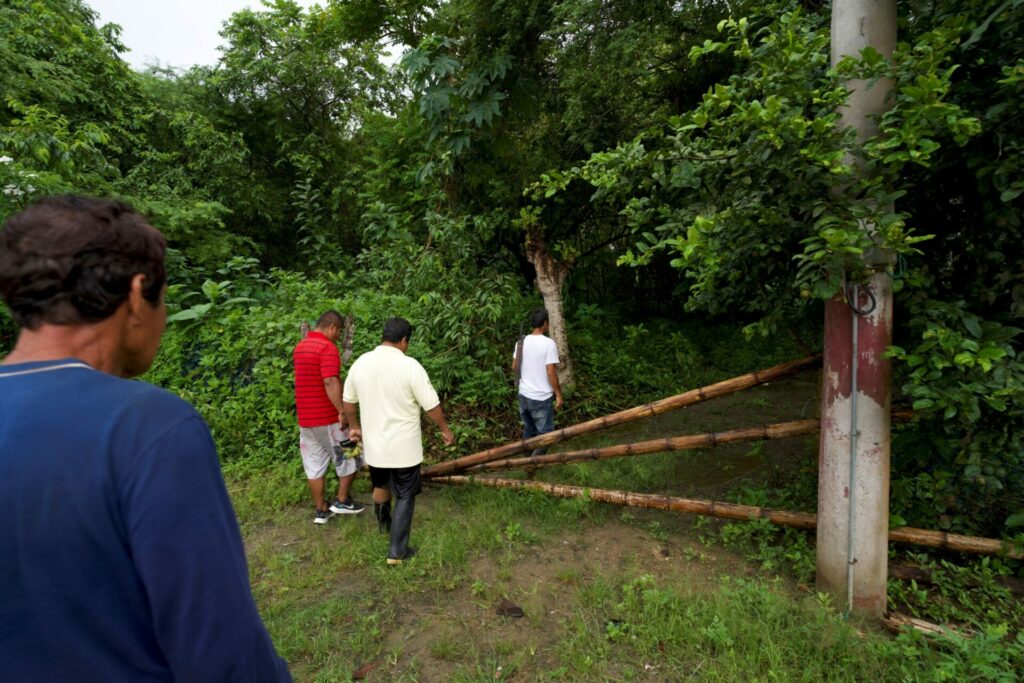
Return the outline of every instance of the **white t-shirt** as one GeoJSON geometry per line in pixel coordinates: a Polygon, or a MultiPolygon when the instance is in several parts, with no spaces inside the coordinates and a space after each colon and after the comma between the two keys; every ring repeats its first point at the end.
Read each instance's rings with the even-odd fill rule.
{"type": "Polygon", "coordinates": [[[350,368],[344,384],[343,397],[344,402],[359,404],[363,449],[366,463],[375,467],[400,468],[415,466],[423,461],[420,409],[428,411],[438,406],[440,402],[426,372],[419,362],[394,347],[381,345],[358,358],[350,368]]]}
{"type": "MultiPolygon", "coordinates": [[[[522,369],[519,387],[519,393],[527,398],[535,400],[546,400],[552,397],[554,392],[547,376],[546,366],[550,364],[559,364],[559,359],[556,343],[548,337],[540,334],[527,334],[524,339],[522,361],[522,369]]],[[[516,356],[513,349],[513,358],[516,356]]]]}

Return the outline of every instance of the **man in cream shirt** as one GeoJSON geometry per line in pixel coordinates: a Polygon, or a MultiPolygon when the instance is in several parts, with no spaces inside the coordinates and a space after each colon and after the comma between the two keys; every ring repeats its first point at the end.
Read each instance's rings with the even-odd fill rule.
{"type": "Polygon", "coordinates": [[[420,468],[423,457],[420,409],[440,428],[445,445],[454,443],[454,436],[448,426],[438,397],[425,370],[418,361],[406,355],[412,331],[410,323],[401,317],[385,321],[382,342],[374,350],[359,357],[352,365],[344,384],[343,406],[350,428],[350,439],[362,442],[365,461],[369,465],[375,511],[381,532],[390,530],[390,546],[386,563],[397,566],[415,554],[416,550],[408,545],[416,495],[421,491],[420,468]],[[395,499],[393,514],[391,510],[392,493],[395,499]]]}

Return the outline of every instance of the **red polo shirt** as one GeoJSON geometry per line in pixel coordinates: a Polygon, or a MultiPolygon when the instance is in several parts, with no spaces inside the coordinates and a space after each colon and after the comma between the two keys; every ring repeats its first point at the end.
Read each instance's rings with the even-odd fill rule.
{"type": "Polygon", "coordinates": [[[318,427],[332,424],[339,421],[338,411],[329,399],[324,384],[324,379],[330,377],[339,377],[341,361],[338,349],[327,337],[316,331],[312,331],[294,348],[293,357],[295,380],[295,395],[299,426],[304,427],[318,427]]]}

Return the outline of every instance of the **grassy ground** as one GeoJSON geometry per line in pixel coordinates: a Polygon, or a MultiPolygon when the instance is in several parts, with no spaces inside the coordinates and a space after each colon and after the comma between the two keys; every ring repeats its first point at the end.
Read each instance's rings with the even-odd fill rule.
{"type": "MultiPolygon", "coordinates": [[[[958,680],[973,667],[970,656],[908,636],[895,640],[869,626],[846,622],[823,598],[789,580],[764,575],[739,554],[718,545],[706,546],[691,519],[650,511],[623,512],[614,508],[504,491],[430,487],[420,499],[413,534],[422,554],[403,568],[385,566],[386,542],[367,515],[334,518],[327,526],[312,525],[307,505],[286,507],[270,522],[245,527],[253,589],[271,634],[298,681],[338,681],[360,676],[373,681],[630,681],[769,681],[958,680]],[[505,599],[524,610],[521,619],[498,615],[496,608],[505,599]]],[[[993,651],[977,666],[973,680],[1015,680],[1014,664],[1003,651],[993,651]]]]}
{"type": "MultiPolygon", "coordinates": [[[[325,526],[314,526],[298,460],[268,466],[237,460],[225,472],[246,540],[254,593],[276,645],[291,664],[296,681],[336,681],[357,678],[374,681],[684,681],[1016,680],[1015,666],[1024,663],[1024,643],[1007,645],[995,630],[972,641],[926,642],[913,634],[894,639],[868,625],[847,622],[824,599],[799,582],[805,578],[765,560],[782,558],[782,552],[737,552],[713,540],[748,529],[655,511],[629,510],[514,491],[430,486],[419,499],[412,536],[421,554],[405,567],[385,566],[386,539],[378,534],[370,514],[334,518],[325,526]],[[499,615],[496,608],[506,599],[524,611],[520,618],[499,615]]],[[[800,439],[755,449],[737,446],[694,454],[670,454],[554,468],[537,475],[552,481],[717,497],[747,480],[776,480],[813,462],[813,449],[800,439]]],[[[592,439],[592,445],[806,417],[815,402],[781,401],[780,396],[813,392],[814,378],[778,384],[592,439]]],[[[368,500],[366,480],[357,481],[356,495],[368,500]]]]}

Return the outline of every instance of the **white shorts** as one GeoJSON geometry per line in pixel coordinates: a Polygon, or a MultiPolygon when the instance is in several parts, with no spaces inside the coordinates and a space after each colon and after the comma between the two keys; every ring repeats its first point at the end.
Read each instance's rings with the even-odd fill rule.
{"type": "Polygon", "coordinates": [[[300,450],[304,469],[307,479],[321,479],[326,473],[329,465],[333,459],[337,476],[344,477],[353,474],[364,465],[364,459],[362,455],[346,459],[339,445],[344,439],[339,422],[334,424],[318,427],[300,427],[300,450]]]}

